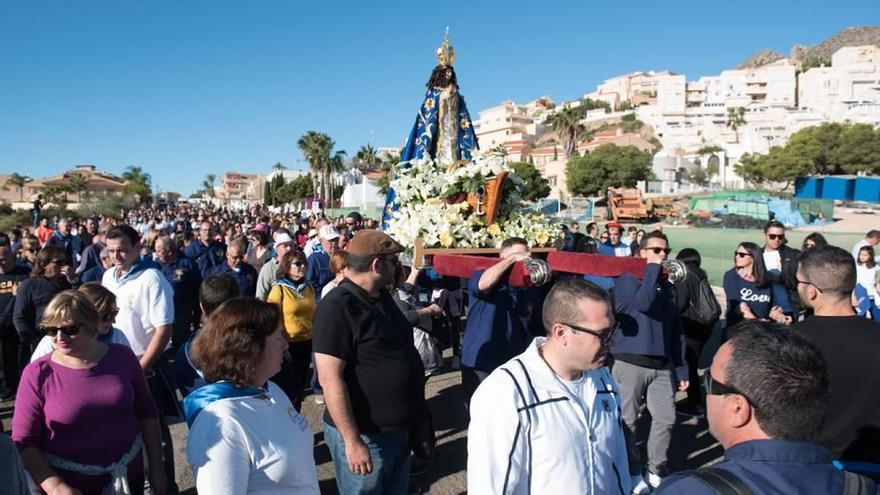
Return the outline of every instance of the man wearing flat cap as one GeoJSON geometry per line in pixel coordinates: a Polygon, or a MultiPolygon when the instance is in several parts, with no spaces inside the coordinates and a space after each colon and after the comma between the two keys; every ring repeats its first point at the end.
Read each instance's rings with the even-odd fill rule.
{"type": "Polygon", "coordinates": [[[389,236],[378,230],[360,230],[353,236],[348,249],[348,276],[318,304],[313,327],[313,345],[318,373],[327,407],[324,416],[324,435],[333,459],[339,492],[347,494],[407,494],[408,488],[410,457],[409,432],[424,408],[424,368],[413,343],[412,327],[398,308],[388,289],[395,282],[400,268],[397,255],[404,248],[389,236]]]}

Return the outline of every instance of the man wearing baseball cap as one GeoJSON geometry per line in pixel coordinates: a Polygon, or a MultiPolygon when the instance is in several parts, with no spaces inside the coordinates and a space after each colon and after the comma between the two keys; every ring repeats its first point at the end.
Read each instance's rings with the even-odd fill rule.
{"type": "Polygon", "coordinates": [[[354,236],[348,248],[348,276],[318,304],[313,327],[313,349],[327,407],[324,414],[324,437],[333,458],[339,492],[347,494],[407,494],[410,460],[409,431],[424,409],[424,368],[413,343],[412,327],[398,308],[388,289],[395,282],[399,267],[397,255],[404,248],[389,236],[379,230],[360,230],[354,236]]]}
{"type": "Polygon", "coordinates": [[[257,281],[256,297],[261,300],[266,300],[273,284],[277,278],[277,274],[281,258],[288,252],[296,247],[296,242],[286,230],[279,233],[276,231],[274,238],[275,257],[264,264],[259,273],[257,281]]]}
{"type": "Polygon", "coordinates": [[[326,283],[333,279],[334,275],[330,268],[330,257],[335,249],[335,246],[340,234],[334,226],[328,224],[320,227],[318,233],[318,237],[320,249],[315,249],[312,253],[307,255],[307,266],[306,279],[313,289],[318,299],[320,300],[320,293],[326,283]]]}

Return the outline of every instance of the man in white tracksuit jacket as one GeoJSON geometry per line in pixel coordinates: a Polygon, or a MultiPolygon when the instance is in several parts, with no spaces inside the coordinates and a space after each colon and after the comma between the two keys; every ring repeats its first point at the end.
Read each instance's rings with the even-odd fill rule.
{"type": "Polygon", "coordinates": [[[498,494],[631,494],[631,487],[623,429],[621,421],[619,393],[605,362],[616,326],[607,292],[591,283],[578,278],[559,282],[548,294],[543,309],[543,320],[548,336],[536,338],[525,352],[496,369],[478,388],[471,402],[471,420],[468,433],[468,492],[481,495],[498,494]]]}

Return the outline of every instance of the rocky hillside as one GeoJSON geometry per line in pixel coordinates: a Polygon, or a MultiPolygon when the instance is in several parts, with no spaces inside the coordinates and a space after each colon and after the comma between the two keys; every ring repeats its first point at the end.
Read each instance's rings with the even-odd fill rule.
{"type": "MultiPolygon", "coordinates": [[[[823,64],[830,64],[832,54],[840,48],[846,46],[875,45],[880,47],[880,26],[862,26],[848,28],[813,46],[795,45],[792,49],[789,57],[793,63],[799,66],[811,66],[823,64]]],[[[783,54],[766,49],[756,53],[739,65],[737,69],[757,67],[768,64],[786,57],[783,54]]]]}

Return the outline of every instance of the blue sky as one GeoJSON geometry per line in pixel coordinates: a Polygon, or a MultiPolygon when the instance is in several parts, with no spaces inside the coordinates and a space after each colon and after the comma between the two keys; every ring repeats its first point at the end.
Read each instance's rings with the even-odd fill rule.
{"type": "Polygon", "coordinates": [[[309,129],[328,133],[352,156],[361,145],[401,146],[407,135],[435,60],[433,53],[447,25],[458,56],[455,69],[472,115],[507,98],[522,102],[547,94],[557,101],[578,97],[606,78],[635,70],[673,70],[694,79],[729,69],[759,49],[770,48],[787,54],[794,43],[813,44],[849,26],[880,24],[880,1],[847,1],[559,1],[384,2],[374,1],[177,1],[3,0],[0,4],[0,172],[45,176],[84,163],[118,174],[129,164],[146,168],[160,188],[189,193],[206,174],[228,171],[263,172],[279,161],[292,168],[306,167],[295,141],[309,129]]]}

